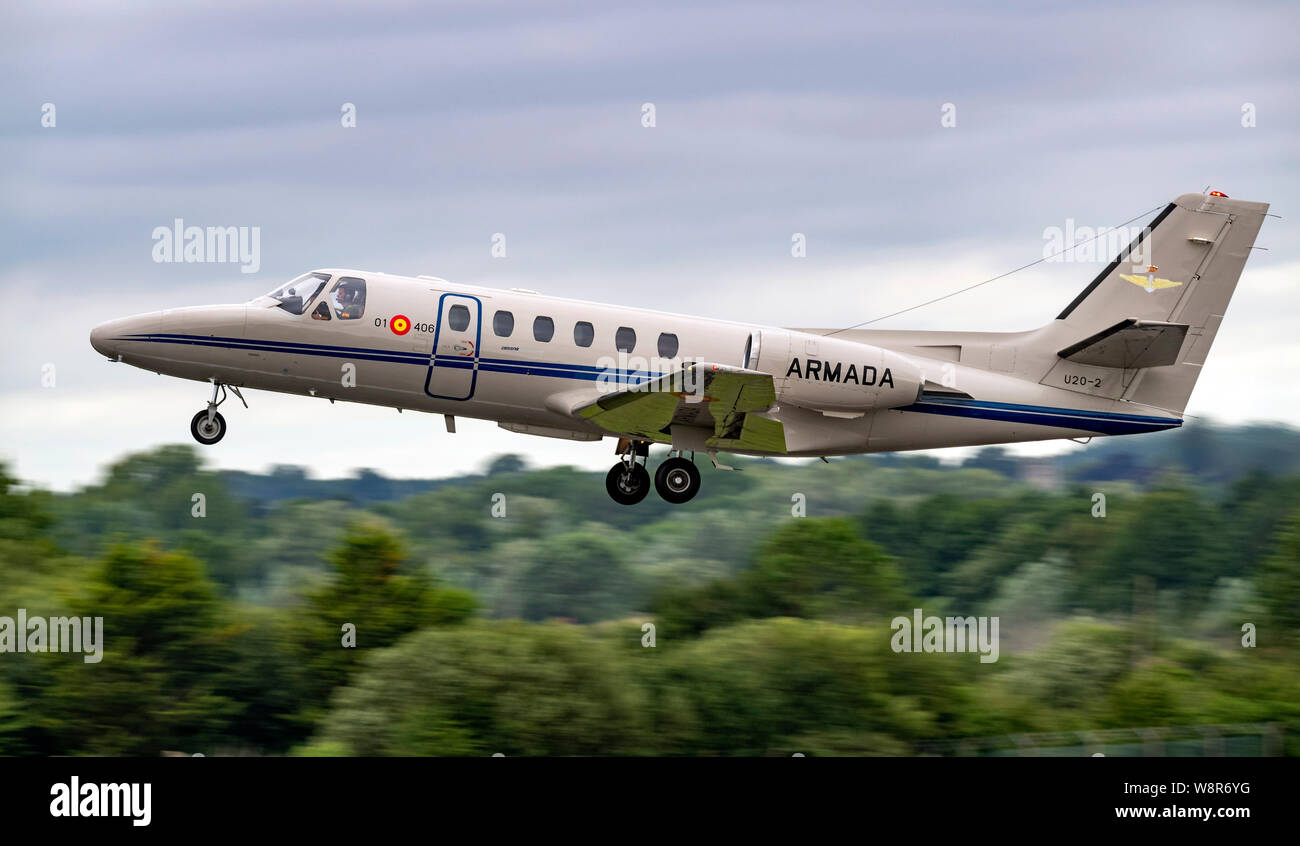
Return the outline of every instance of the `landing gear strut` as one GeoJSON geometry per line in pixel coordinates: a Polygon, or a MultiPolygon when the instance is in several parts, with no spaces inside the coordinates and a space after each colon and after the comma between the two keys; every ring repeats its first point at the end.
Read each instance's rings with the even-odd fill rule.
{"type": "Polygon", "coordinates": [[[619,462],[612,467],[607,475],[606,482],[607,491],[614,501],[623,505],[634,505],[644,499],[650,488],[650,476],[644,465],[645,460],[648,456],[648,443],[640,442],[620,442],[618,450],[622,457],[619,462]]]}
{"type": "MultiPolygon", "coordinates": [[[[228,398],[225,385],[214,381],[211,398],[206,409],[200,411],[192,418],[190,426],[192,435],[200,444],[211,445],[220,441],[225,435],[227,429],[225,418],[215,409],[228,398]]],[[[231,386],[230,390],[248,407],[238,387],[231,386]]]]}

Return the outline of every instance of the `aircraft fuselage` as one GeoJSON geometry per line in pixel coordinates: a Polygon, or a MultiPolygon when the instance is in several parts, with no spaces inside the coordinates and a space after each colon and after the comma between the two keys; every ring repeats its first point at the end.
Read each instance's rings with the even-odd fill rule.
{"type": "MultiPolygon", "coordinates": [[[[220,384],[490,420],[526,433],[594,441],[610,433],[567,412],[573,401],[620,377],[634,381],[669,371],[684,361],[713,362],[770,373],[783,396],[805,388],[896,386],[900,372],[851,350],[862,345],[808,332],[559,298],[533,293],[454,285],[437,280],[328,269],[331,278],[365,278],[368,292],[363,315],[355,319],[313,319],[311,305],[299,316],[265,297],[246,304],[173,309],[113,321],[96,328],[91,343],[109,358],[170,376],[220,384]],[[581,323],[590,324],[590,346],[579,346],[574,330],[581,323]],[[460,305],[470,320],[455,330],[451,310],[460,305]],[[837,358],[826,354],[831,343],[849,351],[837,358]],[[503,331],[501,312],[510,315],[509,335],[503,331]],[[676,338],[676,346],[661,347],[661,336],[676,338]]],[[[999,414],[957,416],[939,408],[838,409],[781,403],[774,413],[786,422],[787,456],[819,456],[1096,435],[1177,425],[1177,420],[1133,423],[1109,411],[1111,402],[912,352],[905,359],[936,385],[961,385],[963,393],[1009,406],[999,414]],[[1105,431],[1079,416],[1096,412],[1108,416],[1105,431]]],[[[761,451],[738,448],[727,451],[759,455],[761,451]]]]}

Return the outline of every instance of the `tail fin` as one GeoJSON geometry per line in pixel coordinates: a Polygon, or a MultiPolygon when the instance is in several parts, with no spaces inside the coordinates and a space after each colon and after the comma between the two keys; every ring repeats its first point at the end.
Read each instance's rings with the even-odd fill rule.
{"type": "Polygon", "coordinates": [[[1042,381],[1060,386],[1062,369],[1099,367],[1122,372],[1121,389],[1110,396],[1182,414],[1268,209],[1268,204],[1230,199],[1216,192],[1208,195],[1194,193],[1181,195],[1156,216],[1146,229],[1071,302],[1053,323],[1051,336],[1075,339],[1057,353],[1061,360],[1042,381]]]}

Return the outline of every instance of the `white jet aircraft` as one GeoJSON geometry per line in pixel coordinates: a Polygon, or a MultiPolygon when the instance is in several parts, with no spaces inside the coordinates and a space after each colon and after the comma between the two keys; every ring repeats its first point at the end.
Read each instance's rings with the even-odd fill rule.
{"type": "Polygon", "coordinates": [[[667,502],[686,503],[701,487],[694,453],[704,451],[718,468],[717,453],[811,457],[1151,432],[1177,427],[1269,205],[1211,194],[1186,193],[1169,204],[1052,322],[1031,331],[1009,333],[775,328],[546,296],[523,289],[500,290],[355,270],[323,269],[305,274],[248,303],[167,310],[106,322],[90,333],[92,347],[111,359],[167,375],[213,383],[210,401],[190,422],[199,443],[216,444],[227,430],[218,408],[229,389],[251,388],[440,413],[453,433],[456,415],[492,420],[512,432],[585,441],[616,437],[619,459],[606,478],[608,492],[618,503],[633,504],[645,498],[651,483],[645,466],[651,443],[670,447],[655,475],[655,488],[667,502]]]}

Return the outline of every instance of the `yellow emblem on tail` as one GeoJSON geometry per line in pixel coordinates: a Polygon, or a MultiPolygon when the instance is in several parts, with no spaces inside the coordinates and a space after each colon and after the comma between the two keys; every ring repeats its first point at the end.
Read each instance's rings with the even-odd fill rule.
{"type": "Polygon", "coordinates": [[[1145,275],[1132,274],[1132,275],[1120,274],[1121,278],[1143,288],[1149,293],[1162,289],[1180,286],[1184,283],[1161,278],[1156,278],[1154,274],[1159,267],[1149,266],[1145,275]]]}

